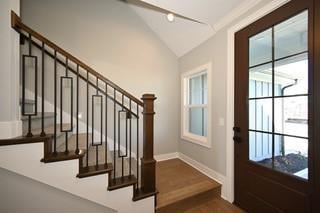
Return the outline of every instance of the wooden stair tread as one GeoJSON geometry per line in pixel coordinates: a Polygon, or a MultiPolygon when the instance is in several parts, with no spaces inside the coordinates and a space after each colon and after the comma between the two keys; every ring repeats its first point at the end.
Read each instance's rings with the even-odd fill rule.
{"type": "MultiPolygon", "coordinates": [[[[52,126],[45,127],[44,130],[46,134],[52,134],[53,136],[54,132],[54,125],[50,125],[52,126]]],[[[61,124],[57,124],[57,137],[58,137],[63,134],[65,134],[64,132],[60,132],[60,130],[61,124]]],[[[37,135],[39,135],[42,131],[41,127],[40,129],[38,129],[32,130],[32,134],[37,135]]],[[[72,124],[62,124],[62,128],[65,129],[66,129],[72,124]]]]}
{"type": "Polygon", "coordinates": [[[157,195],[158,193],[158,191],[152,192],[145,192],[140,189],[135,189],[134,191],[134,195],[132,200],[135,201],[142,200],[142,199],[157,195]]]}
{"type": "Polygon", "coordinates": [[[130,175],[130,176],[119,177],[115,179],[111,179],[110,175],[109,177],[111,180],[109,181],[108,190],[110,191],[129,186],[134,185],[137,183],[137,180],[135,176],[134,175],[130,175]]]}
{"type": "MultiPolygon", "coordinates": [[[[112,151],[110,151],[110,157],[108,157],[108,161],[109,159],[114,165],[114,155],[116,152],[116,166],[115,170],[116,174],[116,177],[120,177],[122,174],[122,158],[120,157],[118,157],[118,151],[117,149],[115,153],[112,149],[112,151]]],[[[124,160],[124,175],[129,175],[130,165],[129,166],[130,162],[129,155],[128,156],[123,158],[124,160]]],[[[136,174],[136,161],[132,156],[131,159],[131,174],[136,174]]],[[[123,155],[123,153],[124,152],[120,151],[120,154],[123,155]]]]}
{"type": "MultiPolygon", "coordinates": [[[[86,149],[87,135],[86,133],[80,133],[82,134],[78,134],[78,139],[79,149],[86,149]]],[[[73,134],[68,140],[68,150],[73,151],[77,150],[76,149],[76,138],[77,140],[76,134],[73,134]]],[[[65,142],[58,147],[57,148],[58,151],[65,151],[65,142]]],[[[90,135],[89,133],[89,137],[90,139],[90,135]]]]}
{"type": "Polygon", "coordinates": [[[79,153],[71,152],[66,153],[64,152],[51,153],[46,156],[42,159],[41,158],[41,162],[47,163],[51,163],[55,162],[71,160],[78,159],[83,157],[85,152],[84,150],[80,150],[79,153]]]}
{"type": "Polygon", "coordinates": [[[97,175],[104,174],[111,172],[113,167],[111,163],[107,163],[109,164],[101,164],[97,166],[90,166],[82,168],[80,168],[80,171],[78,175],[76,176],[79,178],[83,178],[97,175]]]}
{"type": "Polygon", "coordinates": [[[39,136],[41,135],[35,135],[31,137],[22,136],[14,138],[8,139],[1,139],[0,142],[0,146],[15,145],[23,144],[34,143],[44,142],[49,140],[53,139],[53,135],[39,136]]]}
{"type": "Polygon", "coordinates": [[[180,189],[175,190],[165,193],[159,194],[157,201],[157,208],[160,208],[171,204],[200,194],[220,187],[221,186],[216,186],[216,185],[209,181],[205,181],[197,183],[187,186],[186,186],[180,189]]]}
{"type": "Polygon", "coordinates": [[[157,189],[159,190],[159,194],[157,196],[157,209],[159,209],[174,205],[180,203],[185,200],[191,199],[201,195],[206,194],[209,196],[218,196],[220,192],[221,188],[221,184],[218,183],[182,161],[178,159],[174,159],[172,160],[164,161],[157,163],[157,189]]]}
{"type": "MultiPolygon", "coordinates": [[[[54,112],[45,112],[44,114],[44,118],[54,118],[55,115],[54,112]]],[[[41,119],[42,117],[42,113],[40,112],[38,112],[36,116],[31,116],[31,120],[41,119]]],[[[22,115],[21,120],[26,121],[29,119],[29,116],[23,116],[22,115]]]]}
{"type": "MultiPolygon", "coordinates": [[[[33,104],[31,105],[35,104],[35,101],[34,100],[26,99],[25,100],[25,104],[33,104]]],[[[20,105],[22,105],[22,99],[20,99],[20,105]]]]}

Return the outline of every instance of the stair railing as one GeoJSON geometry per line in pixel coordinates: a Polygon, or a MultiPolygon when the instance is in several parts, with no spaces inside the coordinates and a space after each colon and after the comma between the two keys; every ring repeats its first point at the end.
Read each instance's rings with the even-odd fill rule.
{"type": "Polygon", "coordinates": [[[22,56],[22,115],[28,117],[28,129],[25,137],[35,137],[32,127],[32,118],[38,116],[41,120],[41,129],[38,136],[45,137],[49,136],[45,126],[45,117],[47,94],[53,93],[54,126],[53,131],[52,157],[70,154],[71,151],[78,155],[85,146],[85,156],[79,167],[80,172],[78,177],[84,177],[90,173],[95,174],[106,173],[112,169],[112,176],[109,172],[109,184],[125,184],[126,180],[131,181],[136,178],[134,201],[156,194],[155,179],[155,163],[153,150],[154,138],[154,102],[156,98],[153,94],[144,94],[141,101],[57,45],[24,24],[18,16],[12,11],[11,15],[12,27],[21,35],[20,44],[27,44],[27,53],[22,56]],[[50,74],[53,78],[53,91],[48,91],[46,80],[50,74]],[[26,108],[27,96],[32,96],[34,105],[31,110],[26,108]],[[143,136],[143,154],[141,160],[139,150],[140,134],[143,136]],[[81,120],[79,113],[81,108],[86,108],[86,118],[81,120]],[[61,138],[58,134],[64,135],[64,146],[62,151],[58,143],[61,138]],[[53,73],[46,70],[49,65],[48,58],[53,62],[53,73]],[[141,113],[143,117],[143,127],[140,133],[139,123],[141,113]],[[129,169],[125,171],[124,160],[128,160],[129,169]],[[75,144],[69,141],[71,135],[75,135],[75,144]],[[109,136],[113,134],[113,141],[108,147],[109,136]],[[132,152],[134,139],[136,143],[136,153],[132,152]],[[38,112],[38,99],[41,99],[40,110],[38,112]],[[89,164],[95,154],[95,159],[93,165],[89,164]],[[95,110],[98,105],[100,111],[96,114],[95,110]],[[40,72],[38,72],[39,61],[41,62],[40,72]],[[113,149],[112,157],[107,155],[113,149]],[[80,139],[80,132],[85,136],[80,139]],[[99,127],[95,126],[98,119],[99,127]],[[84,138],[86,144],[81,144],[84,138]],[[113,132],[111,130],[110,124],[113,126],[113,132]],[[131,161],[136,160],[136,165],[131,161]],[[80,126],[86,126],[83,130],[80,126]],[[125,144],[120,145],[123,140],[125,144]],[[63,121],[67,120],[68,124],[63,121]],[[113,106],[113,110],[109,108],[113,106]],[[135,169],[135,177],[133,174],[135,169]]]}

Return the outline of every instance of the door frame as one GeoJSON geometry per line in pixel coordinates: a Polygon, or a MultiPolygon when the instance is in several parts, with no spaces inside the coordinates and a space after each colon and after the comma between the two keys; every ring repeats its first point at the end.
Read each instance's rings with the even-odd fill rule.
{"type": "MultiPolygon", "coordinates": [[[[235,75],[234,77],[235,69],[234,67],[235,63],[235,34],[242,29],[275,10],[292,0],[274,0],[251,15],[243,19],[228,30],[228,53],[227,60],[228,58],[227,77],[227,95],[226,132],[226,183],[225,188],[226,194],[225,198],[230,202],[234,202],[234,182],[235,178],[234,173],[234,144],[233,137],[234,115],[234,86],[235,75]]],[[[320,1],[315,1],[314,8],[315,19],[314,22],[314,44],[315,46],[313,59],[314,63],[314,73],[315,77],[320,75],[320,61],[314,59],[320,59],[320,8],[320,1]]],[[[314,188],[312,192],[312,210],[320,210],[320,204],[316,200],[320,195],[320,173],[314,173],[314,188]]],[[[313,170],[316,171],[320,170],[320,157],[315,154],[320,152],[320,132],[317,132],[314,139],[313,149],[314,163],[313,170]]],[[[320,97],[314,97],[314,102],[316,106],[320,106],[320,97]]],[[[320,112],[314,112],[314,120],[320,120],[320,112]]],[[[320,91],[320,83],[313,86],[318,91],[320,91]]],[[[320,128],[320,122],[314,122],[315,128],[320,128]]],[[[320,77],[317,77],[318,80],[320,77]]]]}
{"type": "Polygon", "coordinates": [[[264,6],[260,9],[255,12],[234,25],[228,29],[228,41],[227,72],[227,88],[226,119],[226,166],[227,164],[226,173],[226,181],[225,190],[226,192],[225,197],[229,202],[234,203],[234,182],[235,178],[234,171],[234,143],[233,139],[234,115],[234,82],[235,78],[234,74],[235,70],[234,66],[235,64],[235,34],[242,29],[275,10],[287,3],[291,0],[273,0],[273,1],[264,6]]]}

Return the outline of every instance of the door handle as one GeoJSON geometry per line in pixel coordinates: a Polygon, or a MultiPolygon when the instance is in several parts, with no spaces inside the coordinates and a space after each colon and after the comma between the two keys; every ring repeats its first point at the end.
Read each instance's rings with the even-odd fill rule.
{"type": "Polygon", "coordinates": [[[240,127],[233,127],[233,131],[239,133],[240,131],[240,127]]]}
{"type": "Polygon", "coordinates": [[[233,139],[235,141],[233,142],[240,143],[241,142],[240,131],[241,130],[240,127],[233,127],[234,135],[233,139]]]}
{"type": "Polygon", "coordinates": [[[241,137],[237,136],[234,136],[233,138],[234,142],[239,143],[241,142],[241,137]]]}

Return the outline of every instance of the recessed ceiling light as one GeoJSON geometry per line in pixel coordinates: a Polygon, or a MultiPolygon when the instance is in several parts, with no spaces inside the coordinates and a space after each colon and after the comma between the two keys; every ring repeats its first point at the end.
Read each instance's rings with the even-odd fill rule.
{"type": "Polygon", "coordinates": [[[174,22],[175,19],[175,15],[173,13],[169,13],[168,12],[167,19],[169,22],[174,22]]]}

